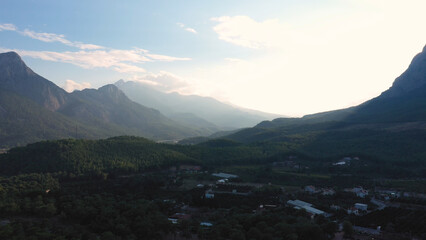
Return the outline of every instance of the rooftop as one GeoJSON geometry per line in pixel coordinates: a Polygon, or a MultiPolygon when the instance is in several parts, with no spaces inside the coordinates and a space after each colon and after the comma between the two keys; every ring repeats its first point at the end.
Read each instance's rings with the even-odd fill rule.
{"type": "Polygon", "coordinates": [[[223,173],[213,173],[212,175],[217,177],[224,178],[238,178],[238,175],[223,173]]]}

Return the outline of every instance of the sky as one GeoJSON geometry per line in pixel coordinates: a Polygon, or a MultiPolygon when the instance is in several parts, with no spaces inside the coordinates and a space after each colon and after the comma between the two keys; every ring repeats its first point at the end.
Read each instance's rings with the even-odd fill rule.
{"type": "Polygon", "coordinates": [[[46,0],[2,0],[0,4],[0,52],[16,51],[33,70],[68,91],[100,87],[120,80],[142,82],[162,91],[213,97],[221,101],[247,108],[289,116],[297,116],[353,106],[377,96],[391,86],[393,81],[406,69],[412,59],[426,45],[426,13],[426,1],[422,0],[247,0],[219,0],[211,1],[189,0],[118,1],[114,0],[68,1],[46,0]]]}

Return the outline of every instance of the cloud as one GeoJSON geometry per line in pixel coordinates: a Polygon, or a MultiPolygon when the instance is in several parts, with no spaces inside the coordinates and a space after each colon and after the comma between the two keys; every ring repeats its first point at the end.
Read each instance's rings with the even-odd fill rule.
{"type": "Polygon", "coordinates": [[[0,31],[4,31],[2,30],[9,31],[16,31],[16,29],[17,29],[15,25],[11,24],[0,24],[0,31]]]}
{"type": "Polygon", "coordinates": [[[211,20],[219,23],[212,28],[218,35],[219,39],[244,47],[256,49],[276,46],[278,44],[285,38],[285,33],[288,31],[289,27],[275,19],[269,19],[262,22],[258,22],[247,16],[223,16],[221,17],[211,18],[211,20]]]}
{"type": "Polygon", "coordinates": [[[165,71],[161,71],[161,72],[157,74],[151,73],[141,76],[133,76],[130,80],[146,84],[158,90],[165,92],[178,92],[183,94],[188,93],[189,88],[190,84],[182,78],[171,73],[165,71]]]}
{"type": "Polygon", "coordinates": [[[224,60],[229,62],[238,63],[245,62],[245,60],[237,58],[225,58],[224,60]]]}
{"type": "Polygon", "coordinates": [[[65,81],[65,85],[62,87],[68,92],[73,92],[75,90],[81,90],[87,88],[91,88],[91,84],[87,82],[78,83],[72,80],[69,80],[69,79],[65,81]]]}
{"type": "Polygon", "coordinates": [[[192,33],[197,34],[197,31],[195,29],[187,27],[188,28],[184,28],[185,30],[192,33]]]}
{"type": "Polygon", "coordinates": [[[61,34],[49,33],[41,32],[37,32],[27,29],[20,31],[15,25],[11,24],[0,24],[0,31],[4,30],[17,32],[24,36],[41,41],[46,42],[58,42],[68,46],[75,47],[84,50],[91,49],[89,50],[101,49],[105,48],[102,46],[91,44],[87,44],[79,42],[74,42],[69,40],[65,38],[65,35],[61,34]]]}
{"type": "Polygon", "coordinates": [[[45,42],[59,42],[68,45],[72,43],[69,40],[65,39],[65,36],[61,34],[47,33],[40,33],[25,29],[24,31],[20,31],[21,34],[28,37],[45,42]]]}
{"type": "Polygon", "coordinates": [[[5,30],[14,31],[30,38],[45,42],[58,42],[68,46],[79,48],[81,51],[66,51],[62,52],[48,51],[36,51],[13,49],[0,49],[0,51],[15,51],[21,55],[44,60],[49,61],[68,63],[87,69],[100,68],[110,68],[115,71],[122,73],[140,73],[145,72],[145,68],[135,65],[147,62],[162,62],[185,61],[191,60],[191,58],[183,58],[151,53],[147,50],[139,48],[135,48],[130,50],[113,49],[93,44],[88,44],[76,41],[74,42],[65,38],[65,35],[61,34],[37,32],[27,29],[20,31],[14,24],[0,24],[0,31],[5,30]]]}
{"type": "Polygon", "coordinates": [[[173,61],[186,61],[191,60],[191,58],[187,58],[175,57],[163,55],[155,54],[146,53],[146,56],[153,60],[160,61],[172,62],[173,61]]]}
{"type": "Polygon", "coordinates": [[[197,34],[198,33],[195,29],[190,27],[186,27],[185,24],[181,23],[177,23],[178,26],[186,31],[190,32],[194,34],[197,34]]]}
{"type": "Polygon", "coordinates": [[[213,65],[206,65],[191,69],[188,74],[178,73],[192,84],[192,88],[203,95],[219,97],[215,92],[220,92],[222,100],[249,108],[295,116],[353,106],[375,97],[391,86],[393,80],[405,70],[412,59],[425,45],[426,31],[419,31],[426,20],[424,12],[426,2],[411,0],[406,2],[386,0],[371,1],[365,0],[349,0],[347,1],[333,1],[334,4],[311,8],[300,8],[300,12],[293,11],[290,17],[283,15],[278,19],[269,18],[256,19],[251,16],[220,16],[211,19],[213,24],[212,28],[218,39],[236,46],[253,49],[252,53],[245,55],[236,55],[236,57],[245,56],[243,61],[235,61],[231,57],[213,65]]]}
{"type": "Polygon", "coordinates": [[[77,42],[73,44],[75,44],[76,48],[77,47],[83,50],[89,50],[101,49],[105,48],[102,46],[91,44],[86,44],[77,42]]]}
{"type": "Polygon", "coordinates": [[[114,68],[112,69],[118,72],[124,73],[133,72],[146,72],[146,70],[137,66],[132,65],[123,63],[117,63],[114,68]]]}
{"type": "Polygon", "coordinates": [[[63,34],[47,33],[40,32],[36,32],[26,29],[23,31],[17,31],[21,34],[28,37],[45,42],[58,42],[64,44],[68,46],[75,47],[85,50],[86,49],[101,49],[105,47],[103,47],[98,45],[90,44],[86,44],[79,42],[74,42],[67,40],[63,34]]]}
{"type": "Polygon", "coordinates": [[[190,58],[181,58],[163,55],[154,54],[150,54],[149,51],[143,49],[123,50],[114,49],[104,50],[95,50],[87,51],[83,50],[75,52],[69,51],[62,52],[44,51],[33,51],[14,49],[4,49],[0,48],[0,51],[5,52],[10,51],[14,51],[23,56],[31,57],[48,61],[68,63],[87,69],[100,68],[110,68],[121,73],[127,73],[144,72],[146,70],[134,64],[141,64],[146,62],[167,61],[165,62],[176,61],[183,61],[190,60],[190,58]]]}

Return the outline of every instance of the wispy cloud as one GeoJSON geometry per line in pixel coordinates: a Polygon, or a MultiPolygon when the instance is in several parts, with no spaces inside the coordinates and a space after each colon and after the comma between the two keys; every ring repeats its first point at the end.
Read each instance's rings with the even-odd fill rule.
{"type": "Polygon", "coordinates": [[[212,29],[218,34],[218,38],[225,41],[244,47],[256,49],[276,46],[281,44],[289,27],[275,19],[269,19],[262,22],[258,22],[247,16],[221,16],[223,17],[211,18],[211,20],[219,23],[212,29]]]}
{"type": "Polygon", "coordinates": [[[225,58],[224,60],[228,62],[238,63],[245,62],[245,60],[237,58],[225,58]]]}
{"type": "Polygon", "coordinates": [[[71,41],[65,38],[65,35],[61,34],[49,33],[41,32],[37,32],[27,29],[26,29],[22,31],[17,28],[14,24],[0,24],[0,31],[4,30],[7,31],[14,31],[23,35],[24,36],[41,41],[46,42],[58,42],[68,46],[75,47],[84,50],[90,49],[92,50],[99,49],[103,49],[104,47],[97,45],[91,44],[87,44],[80,42],[75,41],[71,41]]]}
{"type": "Polygon", "coordinates": [[[45,42],[58,42],[62,44],[80,49],[79,51],[65,51],[61,52],[53,51],[36,51],[17,49],[4,49],[0,48],[1,52],[10,51],[14,51],[20,54],[20,55],[50,61],[68,63],[87,69],[98,68],[108,68],[121,73],[139,73],[146,72],[145,68],[136,65],[147,62],[160,62],[185,61],[192,60],[189,58],[183,58],[151,53],[147,50],[139,48],[135,48],[130,50],[113,49],[93,44],[89,44],[76,41],[70,41],[62,34],[37,32],[27,29],[20,31],[14,24],[0,24],[0,31],[14,31],[30,38],[45,42]]]}
{"type": "Polygon", "coordinates": [[[188,27],[184,24],[182,23],[177,23],[178,26],[186,31],[190,32],[194,34],[197,34],[198,33],[194,28],[188,27]]]}
{"type": "Polygon", "coordinates": [[[187,93],[190,87],[189,83],[182,78],[178,76],[171,73],[165,71],[161,71],[161,72],[157,74],[151,73],[140,76],[134,75],[130,80],[146,84],[158,90],[165,92],[178,92],[183,94],[187,93]]]}
{"type": "Polygon", "coordinates": [[[6,30],[7,31],[14,31],[16,30],[16,26],[12,24],[0,24],[0,31],[6,30]]]}
{"type": "Polygon", "coordinates": [[[165,61],[169,62],[172,61],[181,61],[190,60],[190,58],[181,58],[155,54],[150,54],[149,51],[143,49],[123,50],[112,49],[106,50],[95,50],[87,51],[83,50],[75,52],[69,51],[62,52],[44,51],[33,51],[14,49],[8,49],[0,48],[0,51],[5,52],[10,51],[14,51],[23,56],[41,59],[48,61],[68,63],[87,69],[100,68],[110,68],[115,71],[123,73],[130,72],[145,72],[145,69],[133,64],[139,64],[147,62],[165,61]]]}
{"type": "Polygon", "coordinates": [[[136,73],[137,72],[146,72],[146,70],[140,67],[124,63],[118,63],[113,67],[113,71],[114,70],[118,72],[125,73],[132,72],[136,73]]]}
{"type": "Polygon", "coordinates": [[[58,42],[68,45],[72,44],[71,43],[71,41],[67,40],[64,35],[60,34],[48,33],[44,33],[36,32],[26,29],[23,31],[19,31],[22,35],[38,40],[45,42],[58,42]]]}
{"type": "Polygon", "coordinates": [[[186,29],[185,27],[185,30],[192,33],[197,34],[197,31],[195,29],[187,27],[186,29]]]}
{"type": "Polygon", "coordinates": [[[187,58],[175,57],[165,55],[153,54],[147,53],[146,56],[153,60],[158,61],[172,62],[173,61],[186,61],[191,60],[191,58],[187,58]]]}
{"type": "Polygon", "coordinates": [[[91,88],[91,84],[87,82],[78,83],[72,80],[68,79],[69,80],[66,80],[64,85],[63,88],[68,92],[73,92],[75,90],[81,90],[87,88],[91,88]]]}
{"type": "Polygon", "coordinates": [[[101,46],[92,44],[87,44],[79,42],[73,42],[69,40],[67,40],[63,34],[48,33],[38,32],[31,31],[31,30],[26,29],[23,31],[17,31],[20,33],[25,36],[38,40],[45,42],[58,42],[64,44],[68,46],[79,48],[83,50],[91,50],[102,49],[105,47],[101,46]]]}

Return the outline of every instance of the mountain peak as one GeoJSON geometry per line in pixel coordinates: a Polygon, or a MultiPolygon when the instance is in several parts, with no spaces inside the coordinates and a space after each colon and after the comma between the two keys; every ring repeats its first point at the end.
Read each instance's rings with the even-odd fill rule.
{"type": "Polygon", "coordinates": [[[126,95],[116,86],[112,84],[108,84],[103,86],[98,89],[98,92],[114,100],[115,101],[120,101],[124,99],[128,99],[126,95]]]}
{"type": "Polygon", "coordinates": [[[57,110],[65,101],[67,95],[65,91],[46,79],[36,74],[27,66],[16,52],[0,53],[0,88],[13,92],[30,99],[53,111],[57,110]]]}
{"type": "Polygon", "coordinates": [[[124,83],[125,85],[125,81],[122,79],[118,80],[115,84],[114,82],[114,85],[119,86],[123,85],[124,83]]]}
{"type": "Polygon", "coordinates": [[[0,53],[0,72],[3,76],[18,75],[16,76],[29,75],[34,75],[34,72],[29,68],[28,68],[19,55],[15,52],[7,52],[5,53],[0,53]]]}
{"type": "Polygon", "coordinates": [[[385,97],[393,97],[403,95],[409,92],[425,86],[426,86],[426,44],[422,51],[415,56],[406,71],[396,78],[391,88],[382,94],[385,97]]]}
{"type": "Polygon", "coordinates": [[[20,57],[16,52],[12,51],[10,52],[8,52],[0,53],[0,58],[16,59],[22,60],[21,59],[20,57]]]}
{"type": "Polygon", "coordinates": [[[113,93],[122,92],[113,84],[108,84],[103,86],[98,89],[101,92],[109,93],[113,93]]]}

